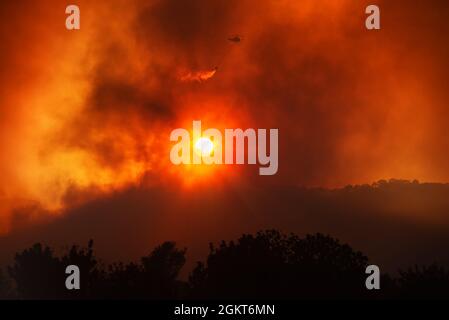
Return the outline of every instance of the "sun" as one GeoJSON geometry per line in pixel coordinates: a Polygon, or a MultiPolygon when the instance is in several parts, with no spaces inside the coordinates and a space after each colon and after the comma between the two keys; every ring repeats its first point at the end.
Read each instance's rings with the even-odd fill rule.
{"type": "Polygon", "coordinates": [[[199,139],[198,139],[195,144],[194,147],[196,153],[202,156],[210,156],[212,153],[214,149],[214,144],[211,139],[203,137],[199,139]]]}

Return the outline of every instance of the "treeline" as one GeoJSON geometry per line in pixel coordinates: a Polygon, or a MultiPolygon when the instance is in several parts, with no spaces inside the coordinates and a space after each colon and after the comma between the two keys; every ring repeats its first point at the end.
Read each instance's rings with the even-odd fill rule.
{"type": "Polygon", "coordinates": [[[138,263],[115,263],[104,267],[95,256],[91,240],[85,248],[73,246],[62,256],[56,256],[51,248],[38,244],[15,255],[13,264],[0,273],[0,299],[217,299],[334,299],[449,298],[449,272],[442,266],[416,267],[400,272],[394,278],[385,273],[381,275],[381,290],[367,290],[365,285],[368,257],[331,237],[320,234],[311,235],[301,238],[293,234],[286,235],[274,230],[270,230],[251,235],[244,235],[235,242],[222,242],[217,247],[211,244],[209,254],[205,262],[199,262],[186,281],[179,280],[179,273],[185,262],[186,249],[177,248],[174,242],[166,242],[154,249],[148,256],[142,257],[138,263]],[[74,264],[81,269],[81,289],[69,291],[65,286],[65,267],[74,264]]]}

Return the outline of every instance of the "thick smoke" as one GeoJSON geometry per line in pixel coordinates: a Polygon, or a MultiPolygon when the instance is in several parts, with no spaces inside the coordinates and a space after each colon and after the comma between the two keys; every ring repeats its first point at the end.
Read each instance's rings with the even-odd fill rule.
{"type": "Polygon", "coordinates": [[[147,187],[177,189],[196,172],[175,170],[169,162],[169,132],[176,127],[190,125],[192,120],[202,120],[206,127],[280,128],[279,175],[263,181],[254,175],[251,167],[214,170],[203,182],[229,190],[243,184],[335,187],[393,177],[431,181],[449,180],[447,119],[448,83],[448,47],[446,43],[448,4],[443,1],[379,2],[382,12],[382,31],[368,32],[364,27],[365,1],[232,1],[226,0],[104,1],[78,1],[82,14],[82,29],[78,32],[64,30],[65,1],[24,1],[0,4],[1,25],[0,85],[0,175],[0,233],[27,219],[54,214],[65,214],[74,207],[133,188],[147,187]],[[194,74],[203,70],[216,71],[207,81],[181,81],[180,73],[194,74]],[[238,33],[242,40],[237,43],[227,40],[238,33]]]}

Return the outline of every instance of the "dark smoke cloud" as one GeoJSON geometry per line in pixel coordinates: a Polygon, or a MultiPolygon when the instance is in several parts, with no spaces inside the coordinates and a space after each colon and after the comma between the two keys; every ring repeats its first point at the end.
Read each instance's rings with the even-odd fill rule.
{"type": "Polygon", "coordinates": [[[445,181],[449,170],[442,167],[440,149],[446,143],[436,137],[443,131],[432,127],[445,112],[440,107],[447,98],[439,71],[448,69],[445,57],[447,46],[439,44],[440,36],[433,34],[445,31],[444,14],[448,12],[447,4],[436,1],[440,14],[435,13],[432,6],[418,2],[408,5],[382,1],[382,31],[369,33],[364,27],[366,3],[342,2],[336,5],[329,1],[296,3],[269,1],[254,5],[253,1],[170,1],[136,2],[129,17],[120,26],[124,34],[98,26],[99,34],[95,38],[96,58],[93,70],[89,75],[90,91],[82,113],[70,125],[63,127],[62,137],[67,137],[68,148],[81,148],[96,157],[101,165],[119,168],[137,154],[160,154],[159,159],[167,159],[155,145],[150,151],[141,144],[131,145],[131,156],[124,156],[122,150],[129,147],[127,140],[120,142],[120,135],[129,135],[131,140],[147,139],[142,132],[167,133],[180,122],[187,123],[200,115],[192,106],[203,106],[203,115],[223,113],[223,106],[216,107],[209,97],[223,100],[230,112],[236,109],[247,115],[239,126],[276,127],[281,128],[281,164],[278,179],[285,183],[319,186],[340,186],[350,183],[361,183],[389,177],[445,181]],[[186,83],[178,79],[179,71],[211,70],[217,66],[219,71],[206,83],[186,83]],[[237,45],[227,40],[231,34],[243,34],[243,41],[237,45]],[[421,50],[423,40],[426,48],[421,50]]]}

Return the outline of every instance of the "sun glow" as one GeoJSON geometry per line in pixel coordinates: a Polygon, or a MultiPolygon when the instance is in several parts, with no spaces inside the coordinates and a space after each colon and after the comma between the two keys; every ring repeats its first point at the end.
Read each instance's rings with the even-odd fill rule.
{"type": "Polygon", "coordinates": [[[203,137],[199,139],[198,139],[195,144],[194,147],[196,153],[202,156],[210,156],[212,153],[214,149],[214,144],[211,139],[203,137]]]}

